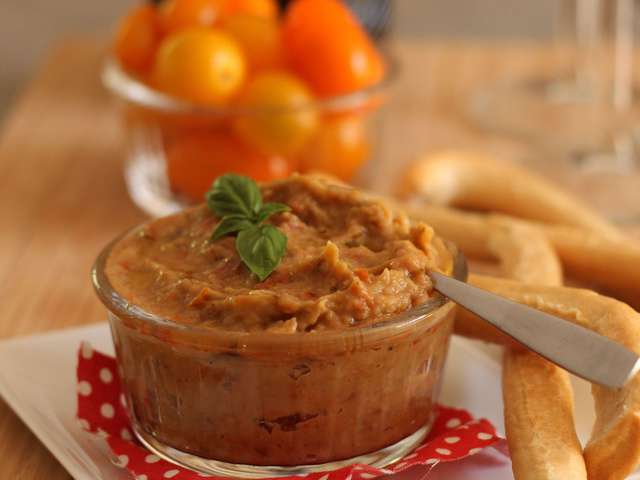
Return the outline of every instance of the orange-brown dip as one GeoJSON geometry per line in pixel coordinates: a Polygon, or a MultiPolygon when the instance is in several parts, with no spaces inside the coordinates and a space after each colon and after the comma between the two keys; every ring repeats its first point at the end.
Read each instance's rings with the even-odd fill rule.
{"type": "Polygon", "coordinates": [[[414,223],[376,197],[313,177],[296,176],[262,187],[264,201],[286,203],[292,210],[269,218],[289,239],[284,259],[267,280],[259,283],[240,260],[232,237],[209,240],[219,220],[204,206],[151,222],[118,241],[98,268],[112,285],[96,285],[104,303],[111,311],[110,321],[129,410],[136,433],[170,457],[174,449],[207,459],[250,465],[303,465],[351,458],[393,445],[392,456],[408,450],[423,438],[431,423],[453,321],[454,306],[433,291],[427,270],[451,271],[452,255],[426,224],[414,223]],[[428,300],[432,300],[428,314],[382,323],[428,300]],[[140,309],[158,315],[160,319],[140,314],[140,309]]]}
{"type": "Polygon", "coordinates": [[[219,219],[204,205],[175,215],[154,221],[121,240],[112,252],[107,265],[107,275],[115,289],[130,302],[173,322],[234,331],[270,331],[288,333],[335,329],[372,324],[424,302],[432,293],[432,285],[426,271],[433,269],[449,271],[452,257],[428,225],[412,223],[407,216],[394,210],[380,199],[343,185],[333,184],[315,177],[295,176],[285,180],[262,187],[264,201],[288,204],[292,211],[276,215],[269,220],[288,237],[286,254],[277,269],[262,283],[244,266],[236,251],[233,236],[211,242],[211,236],[219,219]]]}

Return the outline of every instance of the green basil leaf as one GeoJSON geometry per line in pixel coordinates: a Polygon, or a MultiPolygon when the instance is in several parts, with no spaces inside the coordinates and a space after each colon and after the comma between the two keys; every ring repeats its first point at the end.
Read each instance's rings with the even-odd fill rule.
{"type": "Polygon", "coordinates": [[[205,196],[208,207],[221,219],[212,235],[212,241],[217,240],[226,235],[238,232],[236,239],[236,250],[245,264],[261,281],[267,278],[280,263],[286,251],[287,237],[279,230],[271,225],[260,224],[274,214],[290,210],[287,205],[276,203],[268,203],[263,205],[261,193],[257,184],[249,178],[233,174],[226,174],[217,179],[205,196]]]}
{"type": "Polygon", "coordinates": [[[272,225],[265,224],[240,231],[236,239],[236,249],[246,266],[262,281],[268,277],[279,264],[285,254],[287,242],[287,238],[282,232],[272,225]]]}
{"type": "Polygon", "coordinates": [[[251,228],[255,225],[243,216],[226,216],[220,221],[212,235],[211,240],[215,241],[229,234],[237,232],[246,229],[251,228]]]}
{"type": "Polygon", "coordinates": [[[290,207],[284,204],[278,203],[265,203],[257,214],[257,222],[261,223],[272,215],[279,213],[290,211],[290,207]]]}
{"type": "Polygon", "coordinates": [[[232,216],[243,216],[253,220],[262,207],[262,199],[260,190],[256,182],[249,178],[234,174],[226,174],[217,178],[214,182],[211,189],[206,193],[205,197],[207,204],[214,214],[219,217],[232,216]]]}

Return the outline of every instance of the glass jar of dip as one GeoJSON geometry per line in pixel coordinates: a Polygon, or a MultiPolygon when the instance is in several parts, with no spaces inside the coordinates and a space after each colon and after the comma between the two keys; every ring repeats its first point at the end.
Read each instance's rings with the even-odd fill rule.
{"type": "MultiPolygon", "coordinates": [[[[105,266],[116,240],[99,255],[93,270],[93,282],[99,297],[107,308],[128,409],[135,433],[142,443],[159,456],[202,473],[252,478],[299,474],[336,468],[354,463],[384,466],[400,459],[423,441],[431,427],[454,317],[454,303],[435,292],[427,302],[399,315],[381,320],[375,324],[343,330],[293,334],[223,331],[176,323],[152,314],[127,301],[114,289],[105,273],[105,266]]],[[[466,278],[466,262],[453,246],[449,246],[454,258],[453,277],[460,279],[466,278]]]]}

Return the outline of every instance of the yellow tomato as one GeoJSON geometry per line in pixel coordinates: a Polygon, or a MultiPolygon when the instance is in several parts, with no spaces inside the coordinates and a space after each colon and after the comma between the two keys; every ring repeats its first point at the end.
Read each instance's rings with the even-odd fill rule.
{"type": "Polygon", "coordinates": [[[275,69],[283,64],[283,52],[280,39],[280,29],[278,24],[275,20],[246,14],[234,14],[222,19],[221,28],[232,36],[239,44],[245,56],[249,69],[254,72],[269,69],[275,69]]]}
{"type": "Polygon", "coordinates": [[[195,27],[210,27],[214,25],[222,13],[224,0],[166,0],[161,3],[159,11],[160,26],[165,33],[173,33],[186,28],[195,27]]]}
{"type": "Polygon", "coordinates": [[[218,132],[201,132],[185,133],[171,142],[167,146],[167,172],[172,190],[181,194],[196,202],[203,201],[205,192],[209,189],[212,183],[218,176],[232,172],[250,177],[258,181],[268,181],[284,178],[291,174],[293,167],[288,161],[278,156],[263,155],[251,150],[241,143],[231,135],[218,132]]]}
{"type": "Polygon", "coordinates": [[[322,172],[329,173],[345,181],[349,181],[369,156],[370,148],[366,134],[366,128],[361,118],[354,116],[325,119],[320,126],[300,157],[300,171],[305,172],[322,172]]]}
{"type": "Polygon", "coordinates": [[[229,98],[237,92],[245,77],[245,62],[241,51],[236,42],[224,32],[197,28],[184,30],[165,38],[158,50],[155,61],[152,78],[156,87],[173,96],[194,102],[213,105],[225,104],[229,98]]]}
{"type": "Polygon", "coordinates": [[[124,68],[139,73],[144,73],[152,66],[155,52],[159,42],[160,37],[155,7],[149,5],[134,8],[119,24],[114,44],[114,53],[124,68]]]}
{"type": "Polygon", "coordinates": [[[234,127],[239,137],[262,152],[272,154],[293,155],[301,150],[316,128],[317,124],[317,113],[313,104],[313,98],[305,85],[296,77],[288,73],[272,71],[259,74],[249,84],[240,99],[240,105],[247,109],[247,113],[239,116],[234,123],[234,127]]]}
{"type": "Polygon", "coordinates": [[[224,4],[224,13],[228,15],[240,13],[266,18],[275,19],[278,15],[278,6],[276,0],[226,0],[224,4]]]}

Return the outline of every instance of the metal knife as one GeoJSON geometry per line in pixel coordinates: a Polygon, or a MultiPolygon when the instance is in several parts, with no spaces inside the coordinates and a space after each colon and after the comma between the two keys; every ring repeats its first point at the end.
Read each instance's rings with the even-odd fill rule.
{"type": "Polygon", "coordinates": [[[435,289],[461,306],[470,311],[545,358],[570,372],[591,382],[612,388],[620,388],[640,370],[640,357],[625,347],[609,339],[590,330],[565,320],[499,296],[437,272],[430,272],[435,289]]]}

